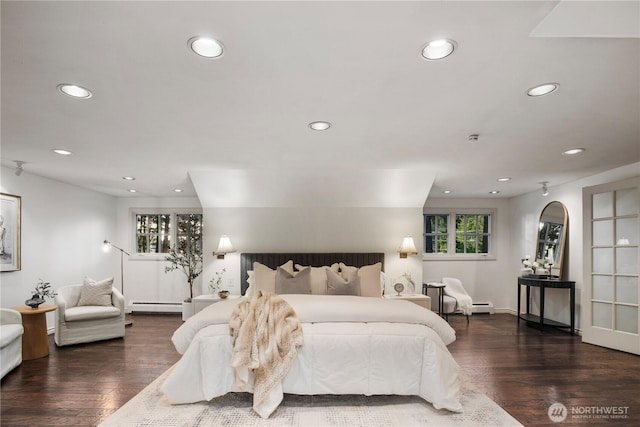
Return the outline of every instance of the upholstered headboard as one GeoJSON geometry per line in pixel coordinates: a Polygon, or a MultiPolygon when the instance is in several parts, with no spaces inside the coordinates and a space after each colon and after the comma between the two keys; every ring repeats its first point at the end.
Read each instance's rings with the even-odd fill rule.
{"type": "Polygon", "coordinates": [[[299,264],[305,266],[323,266],[341,262],[347,265],[358,267],[374,264],[378,262],[382,262],[382,269],[384,272],[384,253],[241,253],[241,293],[244,295],[248,286],[248,271],[253,270],[253,262],[258,262],[270,268],[275,269],[289,260],[293,260],[294,264],[299,264]]]}

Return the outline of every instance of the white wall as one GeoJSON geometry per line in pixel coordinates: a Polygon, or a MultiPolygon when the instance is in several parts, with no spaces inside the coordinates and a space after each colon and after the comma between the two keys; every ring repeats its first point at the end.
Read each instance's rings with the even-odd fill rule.
{"type": "MultiPolygon", "coordinates": [[[[426,281],[440,281],[442,277],[455,277],[461,280],[465,288],[475,302],[492,302],[497,311],[515,311],[515,305],[516,297],[511,290],[516,290],[511,263],[512,241],[510,208],[508,199],[438,198],[429,198],[425,205],[425,212],[430,208],[487,209],[496,209],[496,215],[493,223],[497,249],[495,259],[479,260],[438,260],[424,259],[423,264],[423,275],[426,281]]],[[[434,298],[435,294],[429,294],[434,298]]]]}
{"type": "MultiPolygon", "coordinates": [[[[102,252],[102,242],[107,235],[114,234],[116,226],[116,198],[37,176],[25,171],[19,178],[14,173],[14,168],[3,167],[1,169],[1,183],[0,187],[2,192],[21,196],[22,206],[21,251],[21,271],[0,273],[1,303],[2,307],[21,305],[30,298],[39,278],[51,282],[53,289],[66,285],[81,283],[85,275],[97,280],[118,274],[116,259],[102,252]]],[[[53,326],[53,313],[47,313],[47,324],[53,326]]]]}
{"type": "Polygon", "coordinates": [[[390,278],[409,272],[417,284],[421,283],[422,273],[419,255],[400,260],[397,250],[404,236],[411,234],[418,245],[422,234],[422,208],[206,208],[204,212],[205,240],[205,266],[203,284],[206,294],[208,282],[218,270],[226,267],[225,284],[232,293],[240,293],[240,252],[385,252],[385,270],[390,278]],[[227,233],[238,253],[227,255],[224,260],[218,260],[212,254],[216,249],[220,235],[227,233]]]}
{"type": "MultiPolygon", "coordinates": [[[[565,256],[567,280],[576,281],[576,325],[580,329],[581,321],[581,299],[584,280],[583,275],[583,260],[586,255],[583,251],[583,231],[582,188],[626,179],[640,175],[640,163],[635,163],[563,185],[549,187],[550,194],[546,197],[541,196],[541,192],[537,191],[513,198],[510,202],[511,207],[513,251],[510,255],[510,279],[514,304],[512,308],[516,309],[517,289],[515,283],[515,279],[521,267],[520,260],[526,254],[533,254],[536,246],[537,227],[540,213],[546,204],[552,201],[561,201],[568,210],[569,219],[567,252],[565,256]]],[[[546,291],[545,308],[545,317],[569,324],[569,298],[567,290],[558,290],[550,289],[546,291]]],[[[538,304],[536,299],[533,306],[537,309],[538,304]]]]}

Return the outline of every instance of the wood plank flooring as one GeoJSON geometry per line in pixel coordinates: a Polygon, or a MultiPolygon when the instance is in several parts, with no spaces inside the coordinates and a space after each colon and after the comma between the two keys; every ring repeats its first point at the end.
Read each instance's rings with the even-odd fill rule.
{"type": "MultiPolygon", "coordinates": [[[[486,315],[473,315],[468,326],[463,316],[450,316],[450,324],[456,329],[458,340],[448,347],[461,367],[465,380],[484,392],[526,426],[561,425],[640,425],[640,357],[581,343],[580,337],[554,330],[542,332],[522,324],[518,327],[515,317],[507,314],[486,315]],[[548,407],[555,402],[583,411],[615,406],[627,408],[627,418],[619,419],[569,416],[563,423],[553,424],[547,414],[548,407]]],[[[126,338],[58,348],[50,335],[50,355],[45,358],[24,362],[2,380],[0,399],[1,426],[95,426],[134,396],[179,359],[170,341],[171,334],[182,322],[179,315],[135,314],[133,327],[126,327],[126,338]]]]}

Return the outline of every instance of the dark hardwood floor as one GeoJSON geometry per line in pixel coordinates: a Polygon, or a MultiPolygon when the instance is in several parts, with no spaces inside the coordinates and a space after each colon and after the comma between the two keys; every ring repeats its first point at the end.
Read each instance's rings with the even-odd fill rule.
{"type": "MultiPolygon", "coordinates": [[[[581,343],[580,337],[553,330],[542,332],[524,325],[518,327],[514,315],[498,314],[494,315],[473,315],[468,326],[463,316],[450,316],[450,323],[456,330],[459,339],[448,347],[461,367],[464,378],[499,404],[526,426],[561,425],[640,425],[640,357],[581,343]],[[622,419],[577,417],[570,415],[563,423],[553,424],[547,414],[549,406],[557,402],[564,404],[569,410],[592,411],[615,406],[627,408],[627,418],[622,419]]],[[[135,314],[133,327],[126,327],[126,338],[87,344],[57,348],[50,335],[50,355],[46,358],[24,362],[1,381],[1,425],[6,426],[43,426],[66,425],[95,426],[134,396],[179,359],[170,341],[171,334],[182,323],[178,315],[135,314]]]]}

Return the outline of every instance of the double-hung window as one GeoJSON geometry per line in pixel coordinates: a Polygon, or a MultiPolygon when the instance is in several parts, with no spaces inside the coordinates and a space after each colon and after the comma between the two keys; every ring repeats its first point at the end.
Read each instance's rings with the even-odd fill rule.
{"type": "Polygon", "coordinates": [[[133,212],[135,240],[135,254],[141,257],[164,259],[164,254],[168,254],[172,245],[177,245],[178,251],[183,253],[190,249],[202,254],[202,243],[202,214],[198,212],[152,211],[145,211],[133,212]]]}
{"type": "Polygon", "coordinates": [[[430,259],[484,259],[495,257],[495,233],[493,229],[495,216],[495,211],[487,209],[439,209],[426,211],[424,215],[424,250],[425,258],[430,259]]]}

